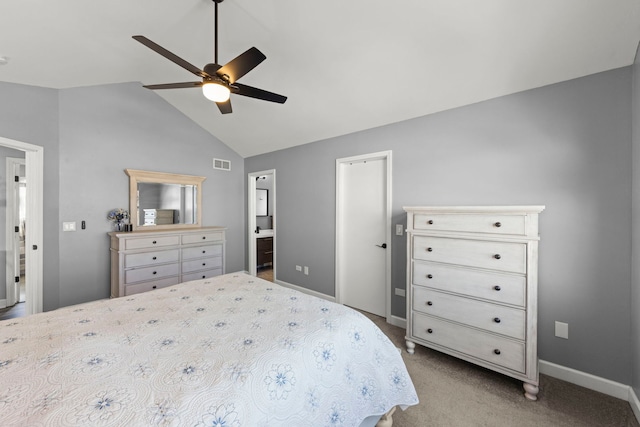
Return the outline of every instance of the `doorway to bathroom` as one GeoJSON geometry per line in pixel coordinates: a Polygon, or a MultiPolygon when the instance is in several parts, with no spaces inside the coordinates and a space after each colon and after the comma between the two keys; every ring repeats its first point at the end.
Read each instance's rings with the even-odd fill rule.
{"type": "Polygon", "coordinates": [[[275,223],[276,201],[275,170],[248,173],[248,250],[249,274],[274,282],[276,278],[276,228],[275,223]]]}

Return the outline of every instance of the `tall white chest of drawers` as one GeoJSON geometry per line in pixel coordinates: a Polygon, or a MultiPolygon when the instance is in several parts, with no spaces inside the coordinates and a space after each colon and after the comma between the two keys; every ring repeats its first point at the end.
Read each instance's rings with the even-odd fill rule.
{"type": "Polygon", "coordinates": [[[173,285],[192,280],[202,279],[224,274],[225,266],[225,227],[202,227],[191,229],[152,231],[120,232],[109,232],[111,244],[110,248],[111,258],[111,298],[121,297],[173,285]]]}
{"type": "Polygon", "coordinates": [[[407,214],[407,351],[413,355],[416,343],[460,358],[523,381],[525,396],[533,401],[537,399],[539,379],[537,351],[537,312],[538,216],[545,206],[468,206],[464,207],[404,207],[407,214]]]}

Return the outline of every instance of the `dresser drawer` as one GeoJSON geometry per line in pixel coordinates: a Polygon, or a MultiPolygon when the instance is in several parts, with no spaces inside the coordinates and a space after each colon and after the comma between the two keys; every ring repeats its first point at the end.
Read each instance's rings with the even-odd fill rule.
{"type": "Polygon", "coordinates": [[[413,326],[412,333],[414,337],[448,348],[475,358],[483,360],[521,373],[525,373],[525,342],[520,342],[488,333],[421,314],[413,313],[413,326]]]}
{"type": "Polygon", "coordinates": [[[218,268],[196,272],[188,274],[183,274],[182,278],[182,282],[185,282],[194,280],[205,279],[221,275],[222,273],[222,267],[218,268]]]}
{"type": "Polygon", "coordinates": [[[415,214],[413,227],[417,230],[427,230],[448,231],[501,234],[508,235],[526,235],[526,215],[457,214],[415,214]]]}
{"type": "Polygon", "coordinates": [[[526,260],[527,248],[525,243],[516,243],[458,239],[424,236],[414,236],[413,251],[415,259],[440,262],[503,271],[522,273],[526,273],[526,260]]]}
{"type": "Polygon", "coordinates": [[[125,250],[140,249],[144,249],[176,245],[179,245],[180,241],[179,236],[158,236],[154,237],[128,238],[125,242],[125,250]]]}
{"type": "Polygon", "coordinates": [[[135,267],[148,266],[165,263],[175,262],[179,261],[179,249],[172,249],[174,250],[157,251],[132,254],[126,254],[124,257],[125,268],[131,268],[135,267]]]}
{"type": "Polygon", "coordinates": [[[182,244],[190,244],[208,242],[214,242],[223,240],[223,232],[204,232],[197,234],[188,234],[182,235],[182,244]]]}
{"type": "Polygon", "coordinates": [[[170,276],[175,276],[179,275],[179,263],[174,263],[172,264],[167,264],[149,267],[127,270],[125,270],[125,284],[164,278],[170,276]]]}
{"type": "Polygon", "coordinates": [[[159,280],[130,285],[125,285],[125,296],[149,291],[154,289],[158,289],[178,284],[180,281],[178,276],[173,276],[175,277],[171,277],[159,280]]]}
{"type": "Polygon", "coordinates": [[[414,261],[412,265],[413,284],[419,285],[451,292],[524,307],[526,300],[526,276],[482,271],[436,263],[421,261],[414,261]]]}
{"type": "Polygon", "coordinates": [[[222,250],[222,244],[211,245],[185,248],[182,251],[182,258],[183,260],[215,256],[221,256],[223,251],[222,250]]]}
{"type": "Polygon", "coordinates": [[[413,310],[482,329],[523,340],[525,339],[526,319],[526,313],[523,309],[512,308],[468,298],[443,293],[414,285],[412,298],[413,310]]]}
{"type": "Polygon", "coordinates": [[[182,263],[182,273],[184,274],[200,270],[215,268],[222,268],[222,257],[212,257],[210,258],[204,258],[196,260],[184,261],[182,263]]]}

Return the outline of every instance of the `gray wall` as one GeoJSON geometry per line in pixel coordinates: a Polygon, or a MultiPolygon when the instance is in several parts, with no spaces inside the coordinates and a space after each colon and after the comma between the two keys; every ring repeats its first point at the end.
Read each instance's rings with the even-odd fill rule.
{"type": "Polygon", "coordinates": [[[0,82],[0,136],[19,141],[44,147],[43,154],[44,158],[43,235],[43,304],[44,310],[51,310],[59,307],[59,235],[58,231],[59,223],[58,207],[60,203],[59,196],[59,176],[58,153],[59,146],[58,105],[58,90],[0,82]]]}
{"type": "MultiPolygon", "coordinates": [[[[335,159],[384,150],[393,150],[393,224],[407,224],[402,205],[498,205],[541,204],[547,207],[540,217],[539,324],[539,355],[542,359],[626,384],[631,382],[630,316],[631,248],[631,68],[627,67],[370,130],[246,159],[246,173],[273,168],[277,170],[277,279],[334,296],[335,194],[335,159]],[[569,341],[554,337],[554,320],[569,323],[569,341]],[[305,276],[295,270],[295,265],[308,265],[312,274],[305,276]]],[[[393,238],[392,287],[405,288],[405,236],[393,238]]],[[[405,299],[392,295],[392,314],[405,317],[405,299]]]]}
{"type": "Polygon", "coordinates": [[[633,215],[632,222],[633,226],[632,231],[633,240],[632,245],[632,283],[631,298],[632,310],[631,335],[632,357],[633,364],[632,368],[633,372],[632,385],[634,389],[636,396],[640,398],[640,46],[636,55],[636,59],[633,66],[632,117],[633,159],[633,215]]]}
{"type": "MultiPolygon", "coordinates": [[[[141,87],[140,82],[60,90],[60,221],[77,221],[77,232],[60,232],[60,306],[109,297],[109,241],[106,233],[112,230],[112,224],[105,219],[109,210],[120,207],[128,209],[129,202],[128,177],[124,172],[126,168],[204,176],[202,217],[203,225],[222,225],[228,227],[226,269],[230,272],[244,269],[244,223],[239,213],[244,208],[243,181],[244,172],[242,159],[234,152],[174,108],[153,92],[141,87]],[[232,161],[232,168],[229,172],[212,169],[213,157],[232,161]],[[82,220],[86,220],[87,230],[80,230],[79,225],[82,220]]],[[[211,115],[220,114],[212,104],[211,115]]]]}
{"type": "MultiPolygon", "coordinates": [[[[7,202],[6,193],[6,157],[21,158],[25,158],[25,152],[6,147],[0,146],[0,248],[3,248],[0,251],[0,283],[3,283],[6,275],[6,261],[7,252],[5,247],[6,235],[6,206],[7,202]]],[[[0,300],[6,299],[6,285],[0,285],[0,300]]]]}

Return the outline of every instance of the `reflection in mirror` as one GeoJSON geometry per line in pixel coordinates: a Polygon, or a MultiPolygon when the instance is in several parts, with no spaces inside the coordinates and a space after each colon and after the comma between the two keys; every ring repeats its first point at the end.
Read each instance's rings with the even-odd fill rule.
{"type": "Polygon", "coordinates": [[[130,221],[134,229],[193,227],[201,226],[200,222],[201,216],[201,184],[205,178],[196,176],[164,173],[126,169],[124,170],[130,178],[130,221]]]}
{"type": "Polygon", "coordinates": [[[145,226],[174,224],[195,224],[197,221],[197,207],[195,203],[197,199],[197,188],[193,185],[189,185],[158,183],[138,183],[138,226],[145,226]]]}
{"type": "Polygon", "coordinates": [[[256,216],[268,216],[268,189],[256,189],[256,216]]]}

